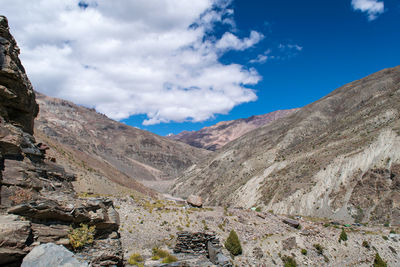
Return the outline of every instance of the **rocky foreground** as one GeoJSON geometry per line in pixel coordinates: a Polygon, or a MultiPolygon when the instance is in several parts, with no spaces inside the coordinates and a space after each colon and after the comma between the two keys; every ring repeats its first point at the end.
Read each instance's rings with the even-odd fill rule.
{"type": "Polygon", "coordinates": [[[152,260],[153,248],[160,248],[168,251],[178,258],[179,266],[213,266],[213,262],[204,254],[196,255],[195,251],[189,254],[183,253],[173,254],[179,241],[178,236],[185,232],[194,233],[214,233],[221,246],[223,246],[231,230],[235,230],[239,237],[243,250],[242,254],[232,258],[226,249],[222,248],[222,254],[229,258],[233,266],[283,266],[290,256],[298,266],[371,266],[377,253],[391,266],[400,266],[400,241],[399,228],[355,224],[351,225],[345,225],[341,222],[309,217],[294,217],[290,218],[268,212],[259,212],[249,209],[214,207],[195,208],[187,205],[168,200],[156,200],[133,196],[113,200],[121,217],[120,235],[126,261],[134,254],[141,254],[144,266],[162,266],[161,260],[152,260]],[[338,242],[343,228],[347,236],[347,241],[338,242]]]}

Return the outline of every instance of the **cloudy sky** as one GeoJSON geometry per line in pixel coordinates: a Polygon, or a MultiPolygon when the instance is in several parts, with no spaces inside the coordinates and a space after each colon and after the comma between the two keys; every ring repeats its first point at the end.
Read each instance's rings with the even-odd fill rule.
{"type": "Polygon", "coordinates": [[[147,129],[160,134],[196,129],[224,120],[234,119],[268,112],[278,109],[299,107],[316,100],[341,85],[386,67],[391,67],[400,64],[399,45],[400,0],[346,0],[326,1],[204,0],[0,0],[0,13],[8,16],[11,29],[21,49],[21,58],[35,89],[48,95],[63,98],[90,107],[112,118],[143,129],[147,129]]]}

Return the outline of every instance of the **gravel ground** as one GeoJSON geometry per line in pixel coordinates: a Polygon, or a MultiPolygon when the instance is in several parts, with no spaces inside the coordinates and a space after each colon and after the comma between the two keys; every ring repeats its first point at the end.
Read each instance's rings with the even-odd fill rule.
{"type": "MultiPolygon", "coordinates": [[[[270,213],[261,213],[251,210],[217,207],[191,208],[187,206],[178,204],[170,200],[156,200],[136,197],[114,198],[113,200],[121,219],[120,233],[126,260],[133,253],[139,253],[146,259],[145,266],[155,266],[159,261],[150,261],[152,248],[157,247],[163,248],[171,252],[176,242],[176,232],[184,230],[193,232],[206,230],[215,232],[223,245],[232,228],[236,231],[241,241],[243,249],[243,254],[234,258],[233,263],[238,266],[283,266],[281,257],[288,256],[293,257],[299,266],[371,266],[377,252],[391,266],[400,266],[400,235],[388,233],[400,230],[381,226],[359,226],[345,227],[348,238],[346,242],[338,242],[342,226],[328,225],[323,219],[311,218],[297,218],[301,225],[300,229],[294,228],[282,222],[283,216],[270,213]],[[322,254],[315,249],[316,243],[322,247],[322,254]],[[368,242],[369,248],[363,247],[363,241],[368,242]]],[[[181,255],[176,255],[180,259],[186,259],[191,258],[193,266],[207,266],[205,258],[181,255]],[[198,263],[202,261],[205,265],[198,263]]],[[[230,254],[224,248],[225,255],[230,254]]]]}

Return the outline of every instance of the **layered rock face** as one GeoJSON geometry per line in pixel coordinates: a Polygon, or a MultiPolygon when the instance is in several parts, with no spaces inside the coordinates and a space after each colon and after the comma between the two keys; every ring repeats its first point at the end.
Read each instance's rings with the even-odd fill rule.
{"type": "Polygon", "coordinates": [[[197,194],[203,197],[206,204],[217,204],[247,207],[257,207],[283,214],[297,214],[362,222],[372,221],[382,223],[400,224],[400,66],[383,70],[365,78],[343,86],[320,100],[306,106],[295,113],[267,125],[254,130],[223,147],[207,160],[194,168],[187,170],[184,175],[177,180],[173,192],[183,197],[193,194],[197,194]]]}
{"type": "Polygon", "coordinates": [[[35,95],[32,86],[18,57],[19,53],[20,52],[16,42],[8,30],[8,23],[6,18],[0,15],[0,115],[4,121],[22,129],[26,133],[33,134],[33,123],[38,111],[38,106],[35,101],[35,95]]]}
{"type": "Polygon", "coordinates": [[[68,234],[71,227],[77,227],[81,224],[93,225],[96,229],[93,245],[82,248],[78,253],[94,266],[113,265],[122,265],[121,247],[118,234],[119,220],[118,213],[114,210],[112,202],[106,199],[78,199],[70,183],[76,178],[74,174],[67,173],[62,166],[49,161],[45,159],[45,152],[47,147],[41,144],[36,144],[33,135],[33,123],[38,111],[38,107],[35,101],[35,94],[18,57],[19,51],[17,44],[9,31],[7,19],[0,15],[0,188],[0,265],[19,266],[24,256],[38,244],[51,242],[64,245],[70,249],[68,234]]]}

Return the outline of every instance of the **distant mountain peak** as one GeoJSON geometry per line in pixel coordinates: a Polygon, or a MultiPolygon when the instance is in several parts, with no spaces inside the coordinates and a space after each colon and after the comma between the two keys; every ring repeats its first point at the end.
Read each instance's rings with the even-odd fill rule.
{"type": "Polygon", "coordinates": [[[248,118],[244,118],[228,121],[222,121],[208,127],[205,127],[197,131],[183,131],[176,135],[170,135],[169,138],[186,143],[195,147],[202,148],[214,151],[245,134],[259,127],[270,123],[276,120],[284,117],[297,111],[299,109],[291,109],[287,110],[280,110],[261,115],[254,115],[248,118]]]}

